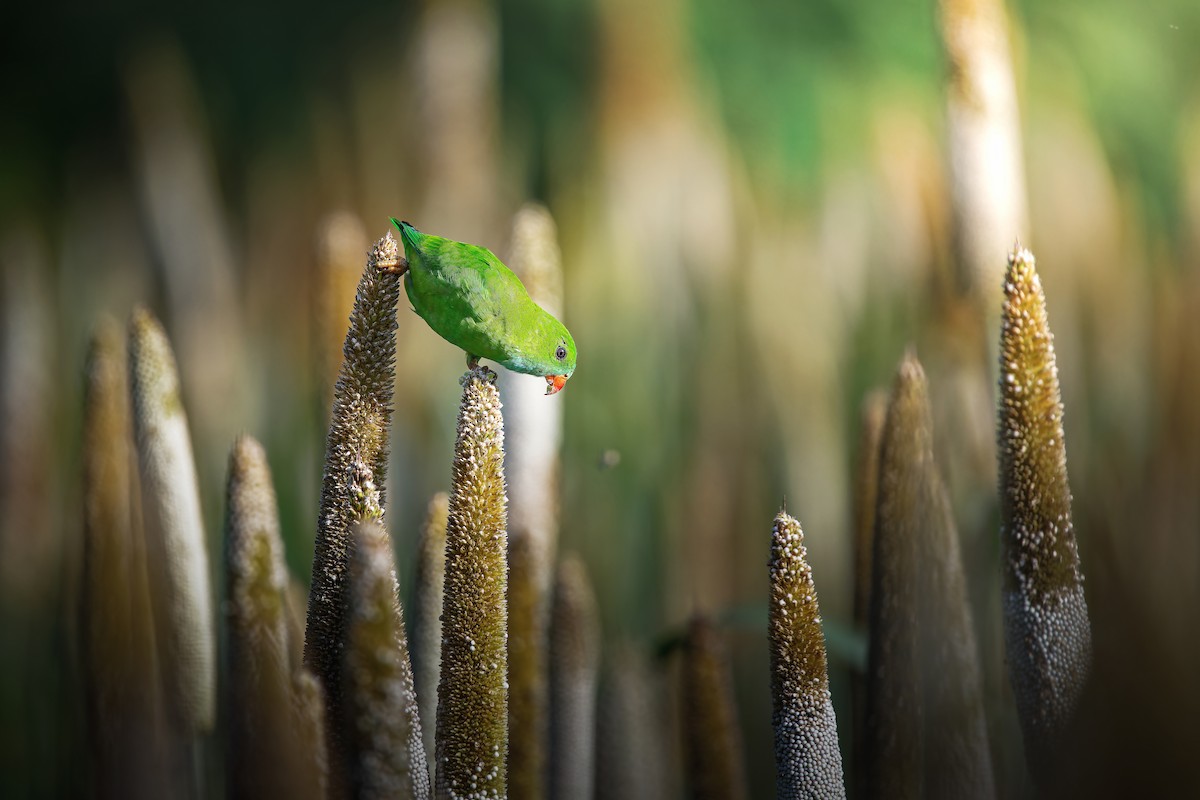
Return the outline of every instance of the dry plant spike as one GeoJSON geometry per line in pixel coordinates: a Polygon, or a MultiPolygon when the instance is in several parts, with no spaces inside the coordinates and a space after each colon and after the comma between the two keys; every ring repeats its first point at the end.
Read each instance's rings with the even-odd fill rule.
{"type": "Polygon", "coordinates": [[[548,589],[546,575],[553,557],[549,549],[528,532],[520,533],[514,527],[510,534],[508,553],[509,572],[508,615],[509,701],[508,705],[509,749],[508,755],[509,793],[511,800],[541,800],[546,794],[546,745],[548,738],[549,703],[547,649],[548,589]]]}
{"type": "Polygon", "coordinates": [[[147,581],[144,540],[132,510],[135,477],[125,351],[119,324],[107,318],[98,325],[91,344],[85,370],[85,406],[82,455],[84,466],[83,590],[80,625],[88,708],[88,725],[92,751],[96,754],[93,784],[100,798],[118,798],[133,792],[148,796],[164,789],[155,770],[155,749],[146,745],[161,738],[159,676],[147,581]]]}
{"type": "Polygon", "coordinates": [[[924,714],[926,744],[924,765],[926,793],[931,797],[950,798],[970,797],[986,800],[995,796],[995,783],[983,704],[983,682],[976,639],[970,612],[957,530],[954,524],[948,493],[939,475],[934,470],[929,481],[930,534],[919,560],[925,566],[927,585],[921,596],[924,714]]]}
{"type": "Polygon", "coordinates": [[[920,506],[926,467],[919,462],[931,451],[931,439],[922,410],[924,403],[924,375],[911,355],[902,362],[892,389],[880,445],[880,461],[869,624],[869,648],[864,756],[866,798],[918,798],[921,794],[921,765],[924,750],[920,655],[918,651],[917,590],[914,577],[918,569],[915,536],[922,521],[920,506]]]}
{"type": "Polygon", "coordinates": [[[737,720],[728,658],[719,634],[711,620],[697,615],[690,621],[684,650],[683,691],[685,764],[693,800],[744,800],[748,795],[741,736],[737,720]]]}
{"type": "Polygon", "coordinates": [[[193,733],[211,730],[215,714],[215,645],[206,539],[202,522],[195,465],[174,355],[162,326],[147,310],[139,309],[133,313],[129,328],[130,378],[149,560],[165,573],[161,582],[165,595],[154,609],[164,617],[156,631],[163,637],[160,648],[170,711],[176,724],[193,733]]]}
{"type": "MultiPolygon", "coordinates": [[[[505,406],[507,445],[505,469],[508,480],[509,506],[509,793],[511,800],[538,800],[545,795],[547,694],[547,658],[546,649],[549,599],[557,534],[558,474],[562,427],[562,403],[546,400],[544,382],[531,376],[507,375],[500,392],[505,406]]],[[[514,216],[509,264],[536,302],[561,319],[562,299],[562,268],[555,223],[547,208],[528,203],[514,216]]]]}
{"type": "Polygon", "coordinates": [[[198,436],[232,437],[233,408],[244,401],[246,332],[239,309],[240,268],[225,217],[212,138],[205,123],[199,87],[183,47],[168,38],[162,37],[131,48],[122,74],[127,103],[132,167],[144,228],[157,255],[163,298],[171,318],[174,343],[190,396],[197,399],[192,422],[198,436]]]}
{"type": "Polygon", "coordinates": [[[959,288],[986,302],[989,309],[994,308],[995,288],[999,284],[998,259],[1012,237],[1027,232],[1026,194],[1019,111],[1009,39],[1009,25],[1003,0],[939,0],[941,33],[948,66],[947,113],[949,163],[959,288]]]}
{"type": "Polygon", "coordinates": [[[410,800],[429,800],[430,782],[406,638],[390,537],[377,518],[369,513],[351,526],[353,553],[351,561],[352,610],[347,632],[345,676],[351,723],[354,795],[359,798],[404,798],[410,800]]]}
{"type": "Polygon", "coordinates": [[[506,798],[506,757],[508,748],[507,689],[507,545],[503,423],[495,373],[478,366],[462,376],[463,389],[452,468],[452,490],[448,514],[443,614],[442,658],[437,709],[435,796],[439,798],[506,798]]]}
{"type": "Polygon", "coordinates": [[[994,788],[983,710],[981,680],[958,543],[945,490],[934,464],[931,415],[925,374],[920,364],[910,352],[901,362],[892,390],[882,436],[870,611],[870,638],[864,754],[867,797],[992,797],[994,788]]]}
{"type": "Polygon", "coordinates": [[[1053,342],[1046,315],[1045,298],[1031,252],[1018,248],[1009,257],[1002,314],[998,438],[1002,525],[1003,599],[1007,661],[1024,738],[1027,761],[1036,780],[1047,780],[1063,736],[1079,702],[1091,668],[1092,639],[1072,518],[1062,420],[1063,414],[1053,342]]]}
{"type": "Polygon", "coordinates": [[[430,763],[434,758],[434,734],[436,727],[437,693],[441,655],[441,615],[443,602],[446,550],[446,532],[449,504],[449,493],[438,492],[430,500],[418,547],[418,561],[416,569],[414,607],[413,662],[415,690],[417,694],[425,748],[430,763]]]}
{"type": "Polygon", "coordinates": [[[226,502],[226,547],[228,654],[228,691],[225,717],[228,727],[226,771],[228,795],[236,799],[286,795],[291,788],[289,779],[292,774],[292,693],[286,605],[287,575],[284,563],[275,493],[265,451],[252,436],[239,436],[230,453],[226,502]]]}
{"type": "Polygon", "coordinates": [[[296,757],[293,765],[295,781],[298,791],[290,796],[298,800],[327,800],[329,793],[328,751],[325,728],[325,702],[320,682],[310,671],[301,667],[293,675],[292,683],[294,738],[296,745],[296,757]]]}
{"type": "Polygon", "coordinates": [[[594,772],[596,697],[600,650],[598,609],[586,568],[577,555],[567,555],[560,564],[555,587],[551,617],[549,654],[550,668],[550,754],[549,797],[553,800],[591,800],[594,793],[594,772]]]}
{"type": "Polygon", "coordinates": [[[802,530],[798,521],[782,510],[775,518],[771,542],[768,637],[770,645],[777,773],[777,795],[782,800],[813,800],[846,797],[836,722],[829,689],[825,643],[811,567],[807,563],[802,530]]]}
{"type": "Polygon", "coordinates": [[[393,263],[400,256],[397,244],[389,231],[370,251],[359,285],[344,344],[343,359],[334,391],[334,405],[328,434],[305,636],[304,664],[320,680],[326,703],[326,728],[332,789],[339,792],[341,783],[343,719],[341,681],[342,657],[349,603],[349,523],[355,518],[351,503],[351,469],[356,460],[364,463],[380,487],[384,486],[394,385],[396,311],[400,288],[399,278],[381,270],[379,265],[393,263]]]}
{"type": "Polygon", "coordinates": [[[608,665],[599,689],[597,735],[597,761],[595,795],[599,800],[652,800],[675,795],[668,787],[669,758],[667,754],[670,731],[664,724],[665,715],[660,707],[664,696],[644,654],[628,643],[608,648],[608,665]]]}
{"type": "Polygon", "coordinates": [[[879,453],[888,400],[886,392],[877,388],[864,398],[861,414],[861,426],[855,470],[855,494],[853,502],[853,513],[855,536],[855,578],[853,611],[855,626],[865,628],[868,621],[872,572],[872,560],[879,474],[879,453]]]}
{"type": "MultiPolygon", "coordinates": [[[[872,566],[879,474],[879,453],[888,400],[886,391],[877,389],[870,392],[863,401],[861,412],[861,426],[855,466],[853,507],[854,541],[854,589],[853,616],[855,627],[865,632],[868,628],[872,577],[872,566]]],[[[851,684],[852,718],[851,774],[860,781],[863,761],[864,727],[866,712],[866,675],[855,671],[851,684]]]]}

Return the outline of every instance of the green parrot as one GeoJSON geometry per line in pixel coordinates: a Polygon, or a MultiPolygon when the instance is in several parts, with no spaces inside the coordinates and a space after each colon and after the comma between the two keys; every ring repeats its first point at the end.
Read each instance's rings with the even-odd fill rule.
{"type": "Polygon", "coordinates": [[[570,334],[560,322],[534,302],[517,276],[487,249],[423,233],[410,224],[391,219],[401,235],[406,258],[384,270],[404,275],[404,287],[414,310],[443,338],[466,351],[468,364],[473,368],[481,357],[495,361],[511,371],[545,377],[547,384],[546,395],[560,392],[576,367],[576,347],[570,334]]]}

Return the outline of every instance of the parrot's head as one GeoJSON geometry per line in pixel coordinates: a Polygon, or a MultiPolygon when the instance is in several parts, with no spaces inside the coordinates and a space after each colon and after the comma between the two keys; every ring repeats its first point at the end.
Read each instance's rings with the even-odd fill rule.
{"type": "Polygon", "coordinates": [[[545,337],[544,349],[549,350],[548,369],[544,376],[547,382],[546,395],[554,394],[562,389],[575,370],[576,362],[576,349],[574,341],[566,327],[551,317],[552,325],[549,326],[549,336],[545,337]]]}

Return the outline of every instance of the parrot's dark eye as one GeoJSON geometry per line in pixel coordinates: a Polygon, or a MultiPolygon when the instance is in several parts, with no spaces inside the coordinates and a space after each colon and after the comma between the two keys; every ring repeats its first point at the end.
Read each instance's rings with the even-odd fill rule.
{"type": "Polygon", "coordinates": [[[567,354],[566,348],[562,345],[559,345],[555,351],[555,355],[558,360],[564,360],[567,354]]]}

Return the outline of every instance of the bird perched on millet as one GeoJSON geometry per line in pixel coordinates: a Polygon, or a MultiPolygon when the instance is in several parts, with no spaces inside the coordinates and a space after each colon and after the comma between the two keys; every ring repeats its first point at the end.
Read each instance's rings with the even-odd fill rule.
{"type": "Polygon", "coordinates": [[[576,368],[576,347],[570,334],[560,322],[533,301],[517,276],[488,249],[422,233],[408,223],[390,218],[400,233],[406,257],[394,265],[382,265],[380,269],[404,276],[404,287],[415,312],[439,335],[466,352],[469,367],[474,367],[480,358],[488,358],[515,372],[545,377],[548,396],[561,390],[576,368]]]}

